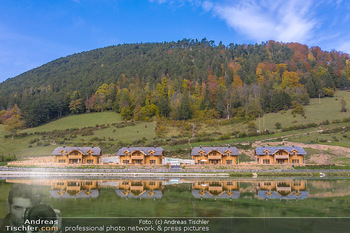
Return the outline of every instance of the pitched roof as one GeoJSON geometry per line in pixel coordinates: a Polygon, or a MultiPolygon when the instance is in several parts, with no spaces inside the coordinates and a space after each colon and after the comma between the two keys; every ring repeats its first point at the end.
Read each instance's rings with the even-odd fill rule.
{"type": "Polygon", "coordinates": [[[208,154],[211,151],[215,150],[220,152],[224,154],[226,154],[227,149],[228,150],[231,151],[231,155],[239,155],[239,152],[237,148],[235,147],[194,147],[191,152],[191,155],[199,155],[199,151],[203,150],[204,152],[204,154],[208,154]]]}
{"type": "Polygon", "coordinates": [[[298,155],[306,155],[306,154],[305,150],[301,147],[297,146],[281,146],[277,147],[257,147],[255,150],[256,154],[259,155],[265,155],[265,150],[269,150],[271,155],[272,154],[273,154],[279,150],[285,150],[289,153],[291,154],[292,152],[292,150],[296,150],[298,155]]]}
{"type": "Polygon", "coordinates": [[[99,190],[91,190],[88,193],[84,191],[81,192],[76,195],[71,195],[65,192],[60,195],[60,193],[59,195],[60,190],[50,190],[50,193],[51,197],[56,198],[95,198],[99,196],[99,190]]]}
{"type": "Polygon", "coordinates": [[[308,197],[309,191],[300,191],[300,195],[296,195],[295,193],[291,193],[290,195],[286,196],[281,195],[275,191],[274,191],[270,194],[269,195],[267,190],[258,190],[258,197],[262,199],[304,199],[308,197]]]}
{"type": "Polygon", "coordinates": [[[213,195],[206,191],[204,192],[206,193],[202,194],[201,195],[200,190],[192,190],[192,195],[196,198],[202,198],[225,199],[230,199],[228,198],[236,199],[240,197],[240,191],[234,191],[230,192],[233,194],[230,194],[226,191],[225,191],[220,195],[213,195]]]}
{"type": "Polygon", "coordinates": [[[116,156],[124,155],[124,152],[127,151],[130,153],[134,151],[140,151],[145,154],[147,155],[151,154],[149,152],[153,150],[154,152],[153,156],[154,155],[158,155],[157,156],[163,155],[162,154],[164,150],[162,147],[123,147],[117,152],[116,156]]]}
{"type": "Polygon", "coordinates": [[[68,153],[72,151],[77,150],[81,152],[85,155],[87,155],[87,151],[91,150],[92,151],[92,155],[100,155],[101,153],[101,149],[98,147],[58,147],[53,151],[52,155],[61,155],[61,151],[64,150],[68,153]]]}
{"type": "Polygon", "coordinates": [[[131,193],[130,192],[124,193],[124,190],[117,189],[115,190],[117,195],[124,198],[141,198],[139,199],[148,198],[158,199],[162,198],[163,195],[161,190],[153,190],[150,194],[150,190],[143,192],[139,195],[134,195],[131,193]]]}

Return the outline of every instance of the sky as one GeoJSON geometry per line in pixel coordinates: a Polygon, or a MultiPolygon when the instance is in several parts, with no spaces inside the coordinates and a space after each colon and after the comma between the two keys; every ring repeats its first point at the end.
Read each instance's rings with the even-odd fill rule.
{"type": "Polygon", "coordinates": [[[128,43],[176,41],[186,38],[214,40],[218,45],[220,41],[226,45],[233,43],[244,44],[265,42],[271,40],[282,42],[297,42],[311,46],[318,46],[327,51],[335,50],[350,53],[350,1],[346,0],[62,0],[58,1],[36,0],[0,0],[0,82],[42,65],[53,60],[73,54],[113,45],[128,43]]]}

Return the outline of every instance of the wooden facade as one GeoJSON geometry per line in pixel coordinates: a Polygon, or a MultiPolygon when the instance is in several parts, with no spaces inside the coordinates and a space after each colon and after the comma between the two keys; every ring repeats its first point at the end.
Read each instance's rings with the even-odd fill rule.
{"type": "Polygon", "coordinates": [[[151,198],[158,199],[162,197],[163,193],[164,186],[162,185],[162,181],[158,181],[138,180],[122,180],[124,181],[120,181],[119,185],[116,191],[117,195],[121,197],[130,198],[151,198]]]}
{"type": "Polygon", "coordinates": [[[191,156],[192,154],[192,159],[195,160],[195,164],[224,164],[231,165],[238,164],[239,162],[239,153],[237,148],[233,147],[196,147],[192,149],[191,156]]]}
{"type": "Polygon", "coordinates": [[[289,147],[286,146],[282,147],[259,147],[255,149],[255,153],[257,164],[304,164],[305,162],[305,157],[306,153],[304,149],[300,147],[293,147],[295,146],[289,147]]]}
{"type": "Polygon", "coordinates": [[[307,182],[302,180],[286,180],[284,181],[262,181],[258,183],[257,190],[258,194],[258,198],[265,199],[303,199],[307,197],[308,195],[307,186],[307,182]]]}
{"type": "Polygon", "coordinates": [[[94,180],[84,180],[86,181],[78,180],[56,180],[51,183],[51,189],[50,193],[52,197],[57,198],[94,198],[98,196],[99,194],[99,186],[98,181],[94,180]]]}
{"type": "Polygon", "coordinates": [[[63,165],[88,164],[99,164],[100,158],[102,156],[102,152],[100,148],[96,147],[58,147],[53,151],[54,161],[55,163],[63,165]]]}
{"type": "Polygon", "coordinates": [[[141,164],[154,165],[158,165],[163,164],[163,160],[165,155],[165,151],[160,147],[123,147],[118,151],[117,156],[119,156],[121,165],[122,164],[141,164]]]}
{"type": "Polygon", "coordinates": [[[221,196],[226,193],[226,196],[231,196],[233,195],[233,191],[239,191],[239,185],[237,181],[197,181],[192,184],[192,190],[199,190],[198,194],[203,197],[207,194],[208,194],[213,197],[217,196],[221,196]]]}

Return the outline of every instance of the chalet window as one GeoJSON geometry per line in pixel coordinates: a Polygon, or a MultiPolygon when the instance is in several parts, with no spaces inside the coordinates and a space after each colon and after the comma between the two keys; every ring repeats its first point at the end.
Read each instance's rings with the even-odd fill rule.
{"type": "Polygon", "coordinates": [[[78,164],[79,163],[79,159],[70,159],[69,162],[71,164],[78,164]]]}
{"type": "Polygon", "coordinates": [[[66,184],[69,186],[79,186],[79,182],[74,181],[70,181],[66,184]]]}
{"type": "Polygon", "coordinates": [[[155,185],[155,182],[154,181],[150,181],[149,184],[150,185],[155,185]]]}
{"type": "Polygon", "coordinates": [[[92,159],[88,159],[87,162],[87,164],[93,164],[93,160],[92,159]]]}
{"type": "Polygon", "coordinates": [[[124,185],[128,185],[130,183],[127,181],[123,181],[122,184],[124,185]]]}
{"type": "Polygon", "coordinates": [[[232,164],[232,160],[226,160],[226,164],[232,164]]]}
{"type": "Polygon", "coordinates": [[[134,163],[138,164],[142,164],[142,160],[135,160],[134,163]]]}
{"type": "Polygon", "coordinates": [[[211,163],[214,164],[218,164],[218,160],[212,160],[211,163]]]}
{"type": "Polygon", "coordinates": [[[129,160],[123,160],[123,164],[129,164],[129,160]]]}
{"type": "Polygon", "coordinates": [[[78,155],[78,152],[74,152],[74,155],[78,155]]]}
{"type": "Polygon", "coordinates": [[[292,159],[292,163],[295,164],[299,164],[299,159],[292,159]]]}
{"type": "Polygon", "coordinates": [[[213,156],[216,156],[216,152],[213,152],[213,156]]]}
{"type": "Polygon", "coordinates": [[[61,159],[57,162],[60,163],[66,163],[66,160],[62,159],[61,159]]]}
{"type": "Polygon", "coordinates": [[[210,186],[213,186],[218,187],[222,185],[218,182],[212,182],[211,181],[210,186]]]}
{"type": "Polygon", "coordinates": [[[56,185],[61,186],[65,185],[64,184],[63,182],[57,182],[56,185]]]}
{"type": "Polygon", "coordinates": [[[271,184],[271,182],[264,182],[265,187],[266,186],[270,186],[271,184]]]}
{"type": "Polygon", "coordinates": [[[199,185],[205,184],[205,182],[198,182],[198,186],[199,185]]]}
{"type": "Polygon", "coordinates": [[[289,187],[290,185],[285,182],[279,182],[278,185],[278,187],[289,187]]]}
{"type": "Polygon", "coordinates": [[[92,185],[92,181],[88,181],[84,184],[88,185],[92,185]]]}
{"type": "Polygon", "coordinates": [[[233,182],[227,182],[226,184],[230,186],[234,185],[233,184],[233,182]]]}
{"type": "Polygon", "coordinates": [[[156,164],[156,160],[150,160],[150,164],[156,164]]]}
{"type": "Polygon", "coordinates": [[[294,184],[294,186],[301,186],[301,183],[297,181],[295,181],[294,184]]]}
{"type": "Polygon", "coordinates": [[[141,155],[139,151],[137,154],[137,156],[140,156],[141,155]]]}
{"type": "Polygon", "coordinates": [[[270,164],[270,160],[268,159],[264,159],[263,162],[263,164],[270,164]]]}

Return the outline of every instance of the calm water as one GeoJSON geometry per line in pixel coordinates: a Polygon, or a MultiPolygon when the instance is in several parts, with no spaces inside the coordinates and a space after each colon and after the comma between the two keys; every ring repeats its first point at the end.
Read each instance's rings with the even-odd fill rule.
{"type": "Polygon", "coordinates": [[[154,180],[130,179],[90,180],[68,179],[20,179],[2,180],[0,184],[0,216],[6,216],[7,212],[6,202],[9,192],[13,187],[25,184],[32,186],[36,193],[42,195],[42,202],[61,211],[62,217],[295,217],[350,217],[350,179],[324,179],[320,180],[288,178],[274,179],[276,178],[251,179],[178,179],[160,179],[154,180]]]}

